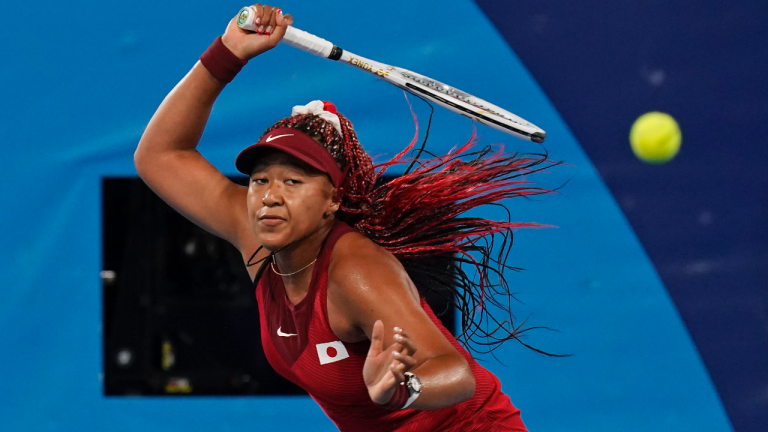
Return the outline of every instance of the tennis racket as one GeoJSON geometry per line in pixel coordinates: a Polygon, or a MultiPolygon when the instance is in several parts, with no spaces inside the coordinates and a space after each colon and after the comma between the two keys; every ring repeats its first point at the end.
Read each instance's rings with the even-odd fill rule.
{"type": "MultiPolygon", "coordinates": [[[[373,75],[400,88],[488,126],[521,138],[542,144],[546,137],[546,133],[535,125],[499,107],[479,98],[430,78],[408,70],[371,60],[342,49],[327,40],[293,27],[289,26],[282,41],[291,46],[320,57],[342,62],[373,75]]],[[[258,26],[254,24],[255,11],[249,7],[243,7],[238,16],[238,26],[245,30],[255,31],[258,26]]]]}

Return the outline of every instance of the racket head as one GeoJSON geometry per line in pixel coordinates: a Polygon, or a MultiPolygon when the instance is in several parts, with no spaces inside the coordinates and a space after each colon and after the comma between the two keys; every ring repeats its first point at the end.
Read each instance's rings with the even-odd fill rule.
{"type": "Polygon", "coordinates": [[[543,143],[546,138],[546,134],[544,130],[516,115],[504,109],[456,88],[420,74],[402,68],[392,68],[394,73],[382,78],[389,81],[405,90],[429,100],[457,113],[498,130],[537,143],[543,143]]]}

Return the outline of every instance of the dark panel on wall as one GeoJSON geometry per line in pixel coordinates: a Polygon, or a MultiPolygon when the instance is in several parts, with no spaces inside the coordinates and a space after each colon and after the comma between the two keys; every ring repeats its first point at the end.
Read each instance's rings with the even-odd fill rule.
{"type": "Polygon", "coordinates": [[[258,311],[252,285],[238,251],[226,242],[192,224],[162,201],[139,178],[112,178],[103,180],[103,241],[104,269],[102,273],[104,310],[104,390],[106,395],[154,395],[177,394],[212,395],[260,394],[304,394],[302,390],[275,373],[269,365],[261,349],[258,311]]]}

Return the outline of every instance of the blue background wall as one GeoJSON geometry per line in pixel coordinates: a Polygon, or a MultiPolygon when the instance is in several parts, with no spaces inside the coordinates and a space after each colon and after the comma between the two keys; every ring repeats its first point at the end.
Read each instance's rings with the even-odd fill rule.
{"type": "MultiPolygon", "coordinates": [[[[484,364],[498,375],[532,431],[762,431],[768,428],[766,265],[766,186],[764,137],[768,116],[765,102],[766,50],[760,44],[767,34],[765,9],[743,1],[728,2],[583,2],[571,7],[557,2],[471,1],[409,2],[407,8],[374,4],[289,1],[281,6],[296,17],[296,26],[323,36],[356,53],[421,72],[498,103],[548,131],[547,149],[553,158],[570,164],[539,176],[538,182],[551,188],[569,181],[559,194],[534,201],[510,202],[516,220],[549,223],[559,228],[518,232],[510,263],[527,269],[510,277],[522,301],[516,315],[562,331],[533,333],[529,341],[542,348],[576,354],[566,359],[546,359],[511,343],[496,352],[503,363],[485,357],[484,364]],[[634,159],[625,138],[633,119],[649,110],[666,110],[680,120],[684,138],[682,153],[668,165],[651,168],[634,159]]],[[[76,2],[50,10],[8,3],[0,23],[5,53],[0,64],[2,121],[0,237],[4,244],[0,266],[0,430],[301,430],[333,430],[333,426],[309,398],[104,398],[102,386],[100,178],[135,175],[131,156],[145,125],[162,99],[243,4],[197,1],[187,3],[138,1],[130,4],[76,2]],[[103,15],[113,13],[116,25],[108,26],[103,15]]],[[[291,106],[315,99],[331,100],[352,120],[368,151],[381,159],[398,151],[412,138],[413,124],[402,92],[350,68],[282,47],[252,61],[218,100],[200,149],[225,174],[234,174],[233,157],[268,125],[288,114],[291,106]]],[[[473,127],[469,121],[439,108],[431,133],[430,150],[440,153],[467,139],[473,127]]],[[[504,143],[509,150],[538,151],[539,147],[481,127],[483,143],[504,143]]],[[[421,120],[429,110],[414,100],[421,120]]]]}

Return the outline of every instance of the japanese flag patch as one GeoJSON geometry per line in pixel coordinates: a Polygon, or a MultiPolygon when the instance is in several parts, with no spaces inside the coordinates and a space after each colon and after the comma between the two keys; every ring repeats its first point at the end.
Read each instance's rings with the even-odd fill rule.
{"type": "Polygon", "coordinates": [[[321,365],[336,362],[348,358],[349,354],[345,347],[341,341],[336,341],[319,344],[316,345],[319,361],[321,365]]]}

